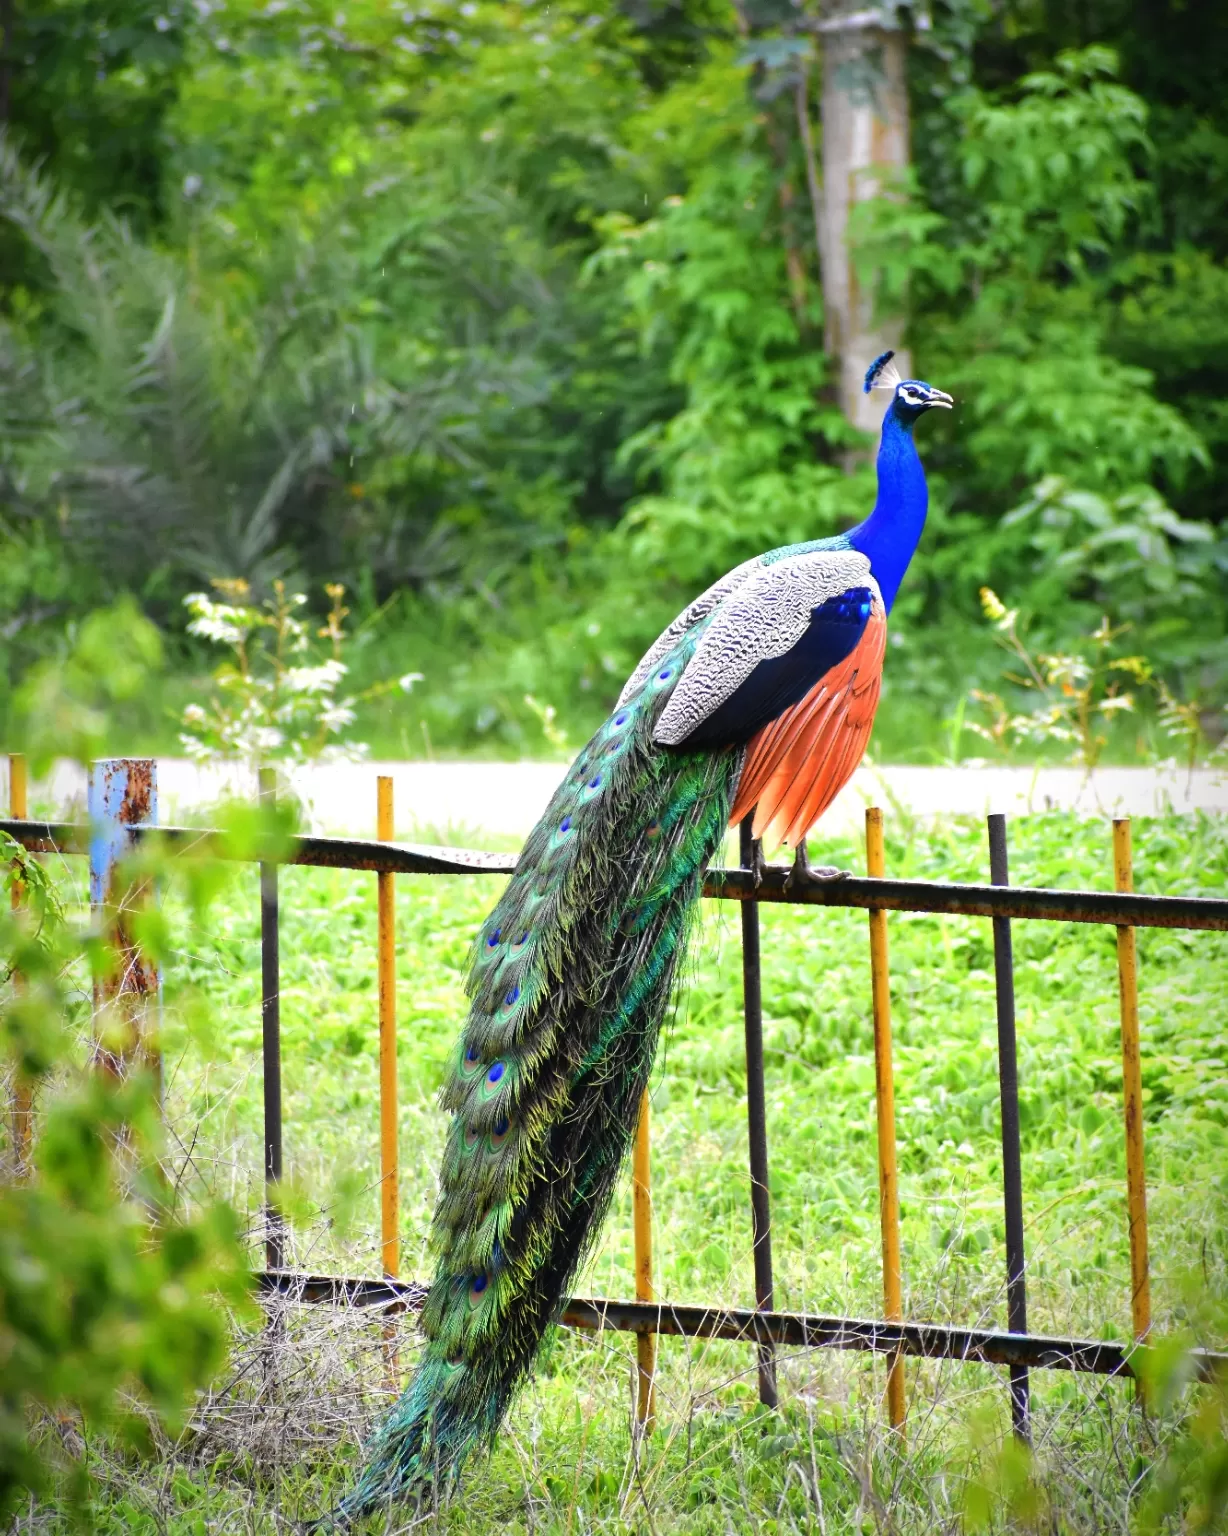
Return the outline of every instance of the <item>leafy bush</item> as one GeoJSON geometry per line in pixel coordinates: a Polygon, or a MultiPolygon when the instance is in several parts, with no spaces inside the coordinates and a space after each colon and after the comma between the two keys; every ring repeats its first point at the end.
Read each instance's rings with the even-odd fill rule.
{"type": "Polygon", "coordinates": [[[1057,744],[1088,773],[1095,769],[1108,740],[1101,727],[1124,712],[1133,712],[1137,698],[1129,686],[1149,683],[1152,670],[1143,656],[1117,654],[1122,631],[1111,627],[1105,618],[1075,651],[1033,655],[1020,634],[1018,611],[1007,609],[992,589],[984,588],[980,596],[987,617],[993,622],[1000,643],[1020,670],[1007,675],[1010,682],[1027,692],[1032,708],[1014,713],[999,694],[974,689],[972,698],[990,714],[990,723],[965,722],[968,729],[1000,750],[1014,743],[1036,747],[1057,744]]]}
{"type": "Polygon", "coordinates": [[[1020,536],[1018,550],[1036,572],[1029,586],[1028,605],[1055,630],[1072,621],[1085,621],[1094,612],[1110,612],[1116,622],[1132,625],[1136,645],[1191,683],[1222,682],[1228,674],[1228,651],[1222,638],[1228,619],[1224,578],[1228,571],[1228,542],[1207,524],[1182,518],[1150,486],[1138,486],[1115,495],[1077,489],[1061,477],[1049,477],[1036,485],[1022,503],[1002,519],[1002,533],[1009,538],[1020,536]]]}
{"type": "Polygon", "coordinates": [[[302,592],[288,593],[283,582],[275,580],[273,596],[262,605],[253,605],[247,582],[234,579],[214,581],[218,597],[196,592],[184,600],[192,616],[188,632],[229,650],[233,657],[216,667],[213,676],[217,690],[207,708],[195,702],[184,708],[180,741],[190,756],[198,759],[237,758],[255,765],[270,759],[364,755],[365,744],[339,741],[355,722],[357,706],[396,689],[406,694],[423,675],[409,672],[391,683],[376,683],[356,695],[337,695],[349,669],[342,658],[348,609],[344,604],[345,587],[337,582],[325,587],[331,607],[315,638],[328,642],[326,655],[313,654],[311,626],[299,615],[309,599],[302,592]]]}
{"type": "MultiPolygon", "coordinates": [[[[1223,743],[1208,744],[1205,698],[1179,696],[1138,649],[1131,624],[1114,627],[1104,614],[1089,633],[1067,640],[1062,652],[1034,652],[1025,638],[1020,611],[1008,608],[991,588],[981,589],[982,608],[995,629],[995,639],[1015,668],[1003,674],[1003,681],[1023,703],[1019,708],[1000,693],[986,688],[974,688],[968,696],[982,719],[967,719],[961,710],[954,724],[957,732],[965,728],[1001,752],[1024,746],[1032,757],[1052,746],[1089,774],[1097,767],[1111,739],[1107,733],[1127,715],[1133,716],[1141,702],[1147,707],[1162,740],[1176,750],[1175,759],[1191,773],[1203,756],[1223,760],[1223,743]]],[[[1151,740],[1139,735],[1136,754],[1152,759],[1161,755],[1151,740]]]]}
{"type": "MultiPolygon", "coordinates": [[[[10,1167],[0,1198],[0,1518],[10,1512],[27,1491],[43,1494],[58,1486],[71,1503],[81,1503],[89,1488],[82,1451],[87,1437],[103,1430],[131,1447],[148,1449],[156,1425],[175,1431],[194,1396],[223,1361],[229,1336],[227,1308],[247,1310],[248,1284],[236,1215],[222,1202],[185,1210],[160,1167],[161,1136],[156,1085],[150,1072],[136,1069],[122,1081],[89,1068],[76,977],[87,964],[99,974],[113,963],[105,940],[68,925],[43,868],[5,834],[0,834],[5,899],[0,905],[0,1046],[5,1080],[28,1094],[37,1111],[32,1166],[10,1167]],[[9,896],[16,891],[21,903],[11,912],[9,896]]],[[[15,1164],[19,1149],[9,1144],[9,1162],[15,1164]]]]}
{"type": "Polygon", "coordinates": [[[41,772],[60,754],[85,764],[101,754],[117,717],[131,710],[146,694],[164,653],[161,634],[128,596],[88,614],[80,624],[69,625],[56,654],[37,663],[22,681],[14,701],[17,727],[36,774],[41,772]]]}

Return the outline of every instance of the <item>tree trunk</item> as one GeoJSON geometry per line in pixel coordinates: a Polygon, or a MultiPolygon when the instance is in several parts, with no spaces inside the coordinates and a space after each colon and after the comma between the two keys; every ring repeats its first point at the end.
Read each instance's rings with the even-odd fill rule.
{"type": "Polygon", "coordinates": [[[839,404],[852,425],[876,433],[882,416],[882,401],[863,394],[864,373],[877,354],[894,348],[902,375],[908,378],[912,366],[902,343],[905,316],[876,314],[874,282],[859,283],[848,247],[848,222],[853,206],[879,195],[908,164],[908,111],[904,32],[885,24],[887,16],[874,9],[833,14],[817,24],[822,39],[823,69],[821,116],[824,195],[821,237],[826,350],[837,366],[839,404]]]}
{"type": "MultiPolygon", "coordinates": [[[[778,177],[777,198],[781,220],[781,233],[792,309],[800,333],[806,333],[807,283],[805,261],[797,236],[796,223],[796,193],[789,171],[790,144],[777,118],[774,102],[763,93],[766,71],[762,59],[755,62],[751,72],[749,89],[765,127],[767,141],[778,177]]],[[[733,8],[739,33],[745,44],[755,40],[757,19],[755,12],[763,8],[743,0],[733,0],[733,8]]]]}

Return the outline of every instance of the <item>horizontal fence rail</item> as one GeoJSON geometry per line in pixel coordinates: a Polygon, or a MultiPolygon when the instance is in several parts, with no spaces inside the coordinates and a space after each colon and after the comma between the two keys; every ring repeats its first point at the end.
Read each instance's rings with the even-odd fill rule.
{"type": "MultiPolygon", "coordinates": [[[[935,1324],[870,1320],[815,1314],[712,1307],[692,1304],[657,1304],[598,1298],[571,1298],[565,1302],[559,1321],[572,1328],[707,1338],[800,1348],[827,1347],[881,1354],[1073,1371],[1108,1376],[1135,1377],[1132,1359],[1139,1346],[1111,1341],[1082,1340],[935,1324]]],[[[290,1271],[267,1271],[258,1276],[260,1293],[296,1302],[327,1302],[335,1305],[416,1313],[424,1307],[429,1288],[417,1282],[305,1275],[290,1271]]],[[[1228,1370],[1228,1353],[1194,1348],[1189,1356],[1196,1379],[1211,1382],[1228,1370]]]]}
{"type": "MultiPolygon", "coordinates": [[[[722,869],[709,871],[702,890],[706,898],[932,914],[1026,919],[1206,931],[1228,931],[1228,898],[1160,896],[1121,892],[1034,888],[849,876],[812,882],[796,877],[787,865],[767,865],[759,876],[752,870],[722,869]]],[[[307,867],[401,874],[512,874],[516,867],[516,855],[355,839],[296,837],[283,841],[279,852],[233,854],[224,835],[214,830],[171,826],[134,829],[137,843],[153,837],[178,854],[307,867]]],[[[0,818],[0,829],[32,853],[89,854],[89,826],[82,823],[27,821],[0,818]]]]}
{"type": "MultiPolygon", "coordinates": [[[[1135,931],[1140,928],[1228,931],[1228,898],[1139,895],[1132,890],[1129,821],[1114,823],[1114,892],[1013,887],[1007,883],[1006,818],[989,817],[990,884],[890,879],[885,876],[881,811],[867,811],[867,874],[812,879],[803,860],[793,867],[763,864],[745,823],[738,852],[742,868],[709,870],[702,889],[706,898],[741,902],[756,1309],[657,1303],[653,1290],[648,1099],[641,1104],[633,1171],[636,1301],[572,1298],[562,1305],[561,1323],[586,1330],[616,1329],[636,1335],[639,1372],[636,1418],[643,1433],[653,1428],[657,1334],[726,1339],[755,1345],[758,1360],[760,1400],[776,1406],[776,1347],[856,1349],[888,1357],[887,1400],[893,1430],[905,1433],[904,1356],[1007,1366],[1015,1433],[1029,1437],[1028,1370],[1046,1368],[1131,1378],[1150,1333],[1135,931]],[[758,906],[760,902],[867,910],[870,930],[885,1321],[774,1310],[760,984],[758,906]],[[1014,919],[1113,925],[1118,943],[1134,1339],[1131,1343],[1041,1336],[1027,1333],[1011,924],[1014,919]],[[993,919],[1010,1331],[907,1321],[902,1317],[886,913],[890,911],[993,919]]],[[[391,780],[378,781],[377,840],[304,836],[256,841],[242,849],[217,829],[156,826],[156,781],[151,760],[124,760],[96,765],[97,772],[148,771],[155,786],[148,819],[119,812],[124,849],[152,840],[177,856],[235,860],[260,865],[261,887],[267,1268],[254,1278],[261,1294],[290,1302],[373,1308],[389,1314],[421,1311],[429,1287],[398,1278],[395,994],[393,877],[401,875],[511,875],[517,855],[393,842],[391,780]],[[380,1190],[383,1279],[308,1275],[285,1268],[283,1223],[277,1201],[282,1162],[278,869],[287,866],[340,869],[379,875],[380,1190]]],[[[24,763],[10,756],[10,816],[0,828],[31,853],[90,855],[92,881],[100,824],[27,819],[24,763]]],[[[1228,1375],[1228,1352],[1194,1349],[1189,1363],[1198,1380],[1228,1375]]],[[[13,1111],[19,1161],[27,1150],[32,1115],[16,1084],[13,1111]]],[[[397,1370],[392,1334],[386,1332],[390,1371],[397,1370]]],[[[272,777],[262,775],[262,800],[272,800],[272,777]]]]}

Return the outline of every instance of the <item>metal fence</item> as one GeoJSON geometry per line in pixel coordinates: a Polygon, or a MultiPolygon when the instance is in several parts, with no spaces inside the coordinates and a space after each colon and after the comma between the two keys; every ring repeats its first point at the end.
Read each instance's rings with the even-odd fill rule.
{"type": "MultiPolygon", "coordinates": [[[[989,885],[887,879],[881,810],[866,811],[867,876],[810,884],[787,868],[759,864],[747,821],[740,830],[740,868],[709,871],[703,896],[740,902],[755,1309],[660,1303],[654,1296],[651,1239],[650,1122],[647,1092],[642,1101],[632,1165],[636,1300],[570,1298],[563,1307],[561,1322],[578,1328],[626,1330],[636,1335],[639,1372],[638,1419],[651,1427],[658,1334],[743,1340],[757,1351],[760,1399],[776,1404],[775,1347],[822,1347],[876,1352],[888,1356],[887,1407],[892,1427],[903,1430],[905,1414],[905,1355],[1006,1365],[1014,1430],[1029,1436],[1029,1371],[1038,1367],[1132,1377],[1151,1323],[1135,930],[1140,927],[1228,930],[1228,899],[1144,896],[1133,892],[1130,822],[1113,822],[1114,892],[1013,888],[1009,884],[1006,818],[988,817],[989,885]],[[884,1312],[881,1321],[774,1310],[758,907],[765,902],[866,909],[869,919],[884,1312]],[[1116,927],[1123,1077],[1123,1108],[1134,1345],[1028,1333],[1011,923],[1020,919],[1105,924],[1116,927]],[[993,922],[1008,1328],[1004,1331],[908,1322],[903,1314],[891,1031],[887,913],[895,911],[987,917],[993,922]]],[[[296,836],[273,859],[252,855],[260,876],[265,1177],[267,1188],[266,1269],[257,1277],[261,1291],[298,1300],[415,1311],[425,1302],[426,1285],[399,1278],[394,879],[398,874],[509,875],[515,856],[393,843],[392,779],[379,777],[376,784],[377,841],[296,836]],[[279,869],[282,864],[378,873],[378,963],[381,1279],[304,1275],[288,1270],[275,1190],[283,1172],[279,979],[279,869]]],[[[178,856],[235,857],[216,831],[158,826],[155,762],[119,758],[93,765],[86,824],[29,820],[24,761],[10,756],[10,816],[0,827],[30,852],[89,855],[91,906],[113,936],[119,961],[112,976],[98,983],[98,997],[130,1020],[134,1048],[139,1051],[143,1014],[160,990],[160,979],[141,957],[124,917],[141,897],[118,882],[124,856],[153,833],[178,856]]],[[[27,1155],[33,1120],[28,1094],[17,1084],[11,1106],[18,1163],[27,1155]]],[[[1204,1380],[1228,1368],[1228,1353],[1196,1349],[1193,1368],[1204,1380]]],[[[273,776],[261,775],[261,798],[273,798],[273,776]]],[[[122,1071],[123,1063],[103,1057],[103,1068],[122,1071]]]]}

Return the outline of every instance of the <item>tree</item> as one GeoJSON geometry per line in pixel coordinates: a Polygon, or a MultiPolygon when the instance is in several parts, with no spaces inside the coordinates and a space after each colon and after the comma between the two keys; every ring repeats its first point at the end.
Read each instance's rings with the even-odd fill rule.
{"type": "Polygon", "coordinates": [[[875,272],[858,271],[850,241],[851,216],[856,206],[897,192],[906,185],[909,166],[909,110],[905,34],[888,12],[840,6],[816,23],[822,47],[822,108],[823,188],[821,241],[824,311],[824,346],[837,368],[839,403],[849,421],[861,430],[874,433],[882,417],[880,400],[866,397],[862,381],[871,362],[886,349],[896,350],[902,376],[911,377],[911,358],[905,343],[906,320],[901,293],[893,293],[886,304],[875,272]]]}

